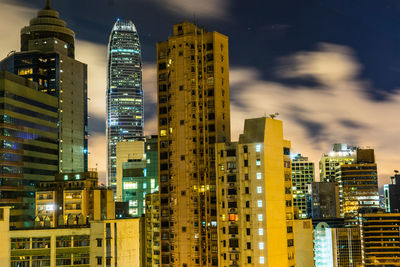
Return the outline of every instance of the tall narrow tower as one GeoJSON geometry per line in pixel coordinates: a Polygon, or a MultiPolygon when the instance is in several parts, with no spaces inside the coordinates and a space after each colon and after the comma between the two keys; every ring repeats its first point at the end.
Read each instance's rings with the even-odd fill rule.
{"type": "Polygon", "coordinates": [[[208,32],[190,23],[185,22],[174,26],[174,35],[166,41],[157,43],[158,115],[160,195],[161,245],[161,266],[218,266],[218,246],[215,153],[215,143],[230,141],[229,70],[228,37],[216,32],[208,32]]]}
{"type": "Polygon", "coordinates": [[[143,102],[142,79],[142,68],[141,51],[138,33],[134,24],[130,21],[118,19],[114,25],[109,39],[108,56],[108,77],[107,100],[107,130],[108,152],[108,184],[112,186],[115,191],[116,184],[116,143],[125,140],[135,140],[143,135],[143,102]]]}

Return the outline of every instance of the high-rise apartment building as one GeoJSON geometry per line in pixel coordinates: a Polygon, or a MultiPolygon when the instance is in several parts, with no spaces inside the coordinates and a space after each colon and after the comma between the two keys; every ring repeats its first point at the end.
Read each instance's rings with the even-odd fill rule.
{"type": "Polygon", "coordinates": [[[228,37],[216,32],[209,32],[190,23],[185,22],[174,26],[173,35],[166,41],[157,44],[157,64],[158,112],[160,197],[161,233],[161,265],[166,266],[218,266],[218,243],[216,190],[215,155],[215,143],[230,141],[229,65],[228,44],[228,37]]]}
{"type": "Polygon", "coordinates": [[[0,179],[0,205],[12,206],[10,219],[12,228],[32,227],[35,215],[35,187],[42,181],[50,181],[54,179],[54,175],[58,172],[58,129],[57,125],[58,119],[58,103],[57,98],[38,91],[38,84],[8,72],[0,71],[0,156],[1,160],[0,165],[1,170],[0,179]]]}
{"type": "Polygon", "coordinates": [[[335,181],[339,188],[340,212],[340,217],[351,219],[356,217],[361,212],[369,211],[370,212],[379,208],[378,176],[377,175],[377,166],[373,149],[357,149],[356,154],[356,160],[350,164],[342,164],[336,167],[336,174],[335,181]]]}
{"type": "Polygon", "coordinates": [[[356,153],[356,147],[352,147],[345,144],[334,144],[333,150],[327,154],[323,154],[321,158],[319,163],[320,175],[320,182],[334,182],[336,174],[336,167],[342,164],[350,164],[355,161],[356,153]]]}
{"type": "Polygon", "coordinates": [[[21,76],[38,83],[38,90],[49,95],[54,96],[58,99],[58,172],[83,172],[87,170],[87,66],[74,58],[75,52],[75,35],[73,31],[66,27],[66,23],[59,18],[59,13],[50,7],[50,1],[47,1],[46,7],[38,12],[38,16],[30,21],[30,25],[25,27],[21,31],[21,52],[14,53],[0,62],[0,68],[21,76]]]}
{"type": "Polygon", "coordinates": [[[399,213],[400,211],[400,174],[396,171],[395,175],[390,177],[391,179],[391,184],[385,184],[384,187],[385,209],[387,213],[399,213]]]}
{"type": "Polygon", "coordinates": [[[217,193],[218,219],[217,223],[219,230],[218,238],[219,250],[219,266],[295,266],[295,261],[293,219],[293,205],[290,160],[290,142],[283,139],[282,122],[268,118],[258,118],[245,120],[244,133],[240,135],[239,142],[217,144],[216,148],[217,164],[217,193]]]}
{"type": "Polygon", "coordinates": [[[143,136],[143,127],[144,123],[143,108],[142,69],[141,49],[138,34],[135,26],[131,21],[118,19],[115,23],[109,38],[108,53],[108,66],[107,107],[107,135],[108,147],[107,151],[108,169],[108,184],[113,187],[114,191],[116,186],[116,143],[126,140],[136,140],[143,136]]]}
{"type": "Polygon", "coordinates": [[[312,218],[311,195],[311,186],[314,181],[315,177],[315,172],[314,163],[309,161],[308,157],[304,157],[300,154],[295,155],[297,156],[292,157],[292,172],[293,194],[293,204],[295,209],[295,213],[297,213],[299,218],[312,218]]]}

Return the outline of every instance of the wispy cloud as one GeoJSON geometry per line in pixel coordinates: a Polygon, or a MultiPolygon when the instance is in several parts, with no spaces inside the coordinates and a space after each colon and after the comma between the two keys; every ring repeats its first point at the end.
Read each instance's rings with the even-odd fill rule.
{"type": "MultiPolygon", "coordinates": [[[[389,95],[386,102],[377,102],[369,98],[367,91],[369,85],[368,81],[360,80],[358,75],[361,69],[361,65],[350,48],[331,44],[320,44],[315,51],[300,52],[285,58],[282,65],[278,70],[278,75],[284,78],[310,78],[318,81],[321,86],[311,88],[300,86],[290,86],[280,83],[262,80],[260,71],[254,69],[232,68],[231,72],[232,122],[242,121],[246,118],[266,115],[276,112],[280,112],[279,118],[284,121],[285,136],[292,141],[294,151],[310,156],[317,163],[323,151],[328,153],[335,142],[346,142],[363,147],[369,146],[375,148],[379,170],[382,175],[382,182],[387,182],[387,177],[393,169],[397,168],[399,159],[397,152],[400,148],[398,138],[400,131],[398,124],[398,114],[400,103],[400,91],[389,95]]],[[[234,122],[232,128],[234,139],[242,131],[243,125],[234,122]]]]}
{"type": "Polygon", "coordinates": [[[229,18],[229,12],[228,14],[230,0],[200,0],[202,1],[194,0],[150,0],[172,12],[177,15],[181,15],[185,17],[193,17],[211,19],[225,19],[229,18]]]}

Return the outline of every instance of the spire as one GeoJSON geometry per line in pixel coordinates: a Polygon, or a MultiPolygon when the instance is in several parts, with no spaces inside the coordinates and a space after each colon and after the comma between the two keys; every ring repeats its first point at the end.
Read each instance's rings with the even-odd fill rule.
{"type": "Polygon", "coordinates": [[[46,4],[45,9],[51,9],[51,0],[46,0],[46,4]]]}

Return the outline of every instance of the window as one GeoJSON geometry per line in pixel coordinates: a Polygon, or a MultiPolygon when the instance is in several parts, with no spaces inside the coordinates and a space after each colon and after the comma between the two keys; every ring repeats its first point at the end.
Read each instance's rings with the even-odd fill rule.
{"type": "Polygon", "coordinates": [[[257,186],[257,193],[261,194],[262,192],[262,187],[261,186],[257,186]]]}
{"type": "Polygon", "coordinates": [[[263,242],[259,242],[259,249],[262,250],[264,249],[264,243],[263,242]]]}
{"type": "Polygon", "coordinates": [[[257,202],[257,206],[260,207],[262,207],[262,200],[258,200],[257,202]]]}
{"type": "Polygon", "coordinates": [[[261,166],[261,160],[260,159],[256,159],[256,166],[261,166]]]}
{"type": "Polygon", "coordinates": [[[251,257],[249,255],[247,258],[247,262],[250,263],[251,263],[251,257]]]}
{"type": "Polygon", "coordinates": [[[258,214],[258,221],[263,221],[263,215],[262,214],[258,214]]]}
{"type": "Polygon", "coordinates": [[[256,147],[256,152],[261,152],[261,144],[257,144],[256,147]]]}
{"type": "Polygon", "coordinates": [[[97,247],[102,247],[102,239],[97,239],[97,247]]]}
{"type": "Polygon", "coordinates": [[[256,175],[257,179],[257,180],[261,180],[262,178],[262,174],[259,172],[258,171],[256,175]]]}
{"type": "Polygon", "coordinates": [[[246,234],[249,235],[251,234],[250,229],[251,228],[246,228],[246,234]]]}
{"type": "Polygon", "coordinates": [[[247,242],[247,249],[251,249],[251,243],[249,242],[247,242]]]}
{"type": "Polygon", "coordinates": [[[264,261],[264,257],[260,257],[260,262],[259,260],[260,264],[264,264],[265,260],[264,261]]]}
{"type": "Polygon", "coordinates": [[[102,257],[96,257],[97,259],[97,265],[102,265],[102,257]]]}
{"type": "Polygon", "coordinates": [[[248,214],[246,214],[246,221],[250,221],[250,215],[248,214]]]}
{"type": "Polygon", "coordinates": [[[263,234],[263,228],[259,228],[258,231],[258,235],[262,236],[263,234]]]}
{"type": "Polygon", "coordinates": [[[249,187],[245,187],[245,194],[249,194],[249,187]]]}

